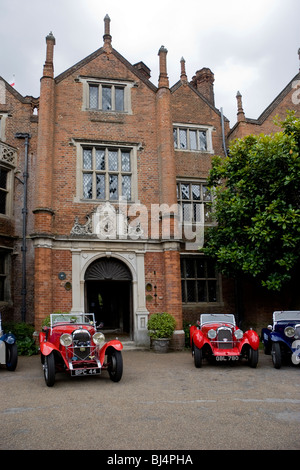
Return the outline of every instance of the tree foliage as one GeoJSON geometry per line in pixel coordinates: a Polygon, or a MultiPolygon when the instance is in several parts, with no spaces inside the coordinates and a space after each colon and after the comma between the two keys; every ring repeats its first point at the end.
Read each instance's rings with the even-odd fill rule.
{"type": "Polygon", "coordinates": [[[282,131],[269,135],[252,135],[236,140],[231,144],[228,158],[214,157],[209,179],[209,185],[214,188],[215,198],[215,206],[214,211],[217,224],[208,230],[206,241],[203,251],[214,259],[220,271],[229,276],[237,276],[245,274],[259,280],[261,284],[271,290],[280,290],[284,283],[289,280],[300,256],[300,120],[296,118],[294,113],[290,112],[280,124],[282,131]]]}

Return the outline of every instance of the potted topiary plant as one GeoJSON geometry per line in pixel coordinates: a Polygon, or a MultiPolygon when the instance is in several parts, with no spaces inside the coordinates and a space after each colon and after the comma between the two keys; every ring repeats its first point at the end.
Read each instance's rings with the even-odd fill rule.
{"type": "Polygon", "coordinates": [[[167,352],[169,346],[169,342],[175,330],[176,322],[173,316],[166,312],[160,313],[152,314],[149,319],[148,324],[148,333],[151,339],[152,347],[155,352],[167,352]]]}

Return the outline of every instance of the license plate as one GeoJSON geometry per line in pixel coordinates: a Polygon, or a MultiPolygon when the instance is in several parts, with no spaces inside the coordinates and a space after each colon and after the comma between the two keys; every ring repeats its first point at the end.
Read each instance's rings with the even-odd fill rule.
{"type": "Polygon", "coordinates": [[[77,376],[90,375],[94,375],[102,373],[100,368],[95,368],[93,369],[73,369],[71,372],[71,376],[77,376]]]}
{"type": "Polygon", "coordinates": [[[216,360],[219,361],[226,361],[228,360],[235,361],[239,360],[239,356],[216,356],[216,360]]]}

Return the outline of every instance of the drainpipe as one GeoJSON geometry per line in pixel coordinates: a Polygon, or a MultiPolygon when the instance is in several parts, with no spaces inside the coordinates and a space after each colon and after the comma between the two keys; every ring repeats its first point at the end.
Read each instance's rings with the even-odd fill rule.
{"type": "Polygon", "coordinates": [[[220,109],[221,113],[221,121],[222,131],[222,135],[223,147],[226,158],[227,156],[227,151],[226,147],[225,136],[224,121],[223,108],[220,109]]]}
{"type": "Polygon", "coordinates": [[[21,289],[22,301],[21,314],[22,322],[26,322],[26,297],[27,293],[26,284],[26,251],[27,253],[26,238],[27,214],[28,213],[27,206],[27,191],[28,169],[28,154],[30,134],[26,133],[17,133],[14,137],[21,139],[25,139],[25,157],[23,179],[23,207],[22,211],[23,217],[22,242],[22,249],[21,247],[22,255],[22,291],[21,289]]]}

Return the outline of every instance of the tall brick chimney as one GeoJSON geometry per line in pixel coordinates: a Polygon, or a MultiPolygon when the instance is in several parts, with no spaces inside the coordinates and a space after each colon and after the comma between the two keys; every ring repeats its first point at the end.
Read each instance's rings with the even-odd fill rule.
{"type": "Polygon", "coordinates": [[[245,121],[245,114],[243,109],[242,100],[242,96],[240,92],[238,91],[236,96],[237,102],[237,118],[238,122],[245,121]]]}
{"type": "Polygon", "coordinates": [[[192,78],[191,85],[195,88],[213,105],[215,105],[214,94],[214,75],[210,69],[208,68],[201,68],[203,69],[197,71],[195,76],[192,78]]]}
{"type": "Polygon", "coordinates": [[[103,37],[104,43],[103,47],[107,50],[111,50],[111,47],[112,37],[110,33],[110,18],[108,14],[107,13],[104,19],[104,33],[103,37]]]}

